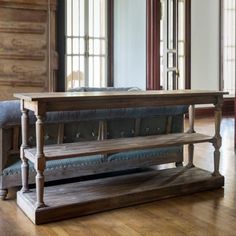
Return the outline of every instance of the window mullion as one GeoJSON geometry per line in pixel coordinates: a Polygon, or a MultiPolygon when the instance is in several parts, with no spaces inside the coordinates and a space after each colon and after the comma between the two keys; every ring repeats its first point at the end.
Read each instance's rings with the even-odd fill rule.
{"type": "Polygon", "coordinates": [[[84,7],[85,5],[84,13],[85,11],[84,18],[85,16],[84,23],[85,35],[84,39],[85,47],[85,54],[84,58],[85,70],[84,74],[85,78],[85,86],[89,86],[89,56],[88,58],[89,50],[89,0],[85,0],[84,7]]]}
{"type": "Polygon", "coordinates": [[[73,58],[74,60],[73,55],[74,52],[73,47],[73,35],[74,37],[73,28],[73,0],[71,0],[71,37],[72,35],[71,42],[71,50],[72,54],[71,59],[71,75],[72,79],[71,80],[71,85],[73,89],[74,85],[74,81],[73,66],[73,61],[74,63],[73,58]]]}
{"type": "MultiPolygon", "coordinates": [[[[81,54],[80,49],[81,51],[80,44],[80,37],[79,39],[80,33],[80,14],[78,16],[78,42],[77,40],[78,44],[78,54],[81,54]]],[[[80,87],[81,85],[81,72],[82,74],[80,60],[80,56],[78,56],[78,67],[79,71],[78,78],[78,83],[80,87]]],[[[81,8],[80,1],[81,0],[78,0],[78,13],[80,13],[80,8],[81,8]]]]}

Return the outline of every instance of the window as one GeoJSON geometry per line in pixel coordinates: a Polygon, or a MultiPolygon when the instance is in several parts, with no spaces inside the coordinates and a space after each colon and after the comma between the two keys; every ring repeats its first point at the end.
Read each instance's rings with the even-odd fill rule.
{"type": "Polygon", "coordinates": [[[107,0],[66,0],[66,52],[66,89],[84,86],[95,87],[103,87],[107,85],[107,63],[108,51],[107,15],[107,0]]]}
{"type": "Polygon", "coordinates": [[[162,16],[160,26],[160,57],[161,78],[160,82],[162,88],[167,90],[176,89],[185,89],[185,56],[184,52],[185,42],[185,0],[162,0],[162,16]]]}
{"type": "Polygon", "coordinates": [[[230,93],[230,95],[235,95],[235,0],[222,0],[221,3],[221,14],[222,18],[221,20],[222,43],[221,48],[222,46],[222,70],[221,89],[230,93]]]}
{"type": "Polygon", "coordinates": [[[178,43],[178,59],[179,75],[179,79],[178,88],[181,89],[185,89],[185,49],[185,0],[179,0],[178,3],[178,7],[179,12],[178,14],[179,20],[179,24],[178,43]]]}

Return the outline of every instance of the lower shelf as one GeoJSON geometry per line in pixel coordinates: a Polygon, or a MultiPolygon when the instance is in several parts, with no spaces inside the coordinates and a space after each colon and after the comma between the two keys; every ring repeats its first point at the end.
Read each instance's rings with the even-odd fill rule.
{"type": "Polygon", "coordinates": [[[28,193],[17,192],[17,204],[31,220],[36,224],[40,224],[89,214],[117,208],[143,203],[171,197],[194,193],[197,192],[219,188],[224,185],[224,176],[212,176],[210,172],[195,167],[193,168],[179,167],[170,169],[154,171],[150,171],[119,176],[98,179],[54,186],[45,187],[44,201],[47,206],[36,210],[34,204],[36,200],[35,188],[28,193]]]}

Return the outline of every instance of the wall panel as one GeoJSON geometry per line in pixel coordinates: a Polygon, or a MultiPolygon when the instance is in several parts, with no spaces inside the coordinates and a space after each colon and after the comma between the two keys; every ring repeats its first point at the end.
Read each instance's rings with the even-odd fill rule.
{"type": "Polygon", "coordinates": [[[55,78],[57,67],[57,54],[55,50],[56,46],[55,25],[56,0],[43,0],[39,1],[33,0],[0,0],[0,100],[12,99],[15,92],[31,92],[54,91],[56,86],[55,82],[55,78]]]}

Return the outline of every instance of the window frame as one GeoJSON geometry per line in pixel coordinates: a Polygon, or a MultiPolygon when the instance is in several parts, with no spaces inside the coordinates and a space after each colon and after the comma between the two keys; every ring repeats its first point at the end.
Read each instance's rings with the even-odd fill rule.
{"type": "MultiPolygon", "coordinates": [[[[223,91],[224,89],[224,0],[219,0],[219,21],[219,56],[219,90],[223,91]]],[[[235,91],[234,98],[236,94],[236,82],[235,84],[235,91]]],[[[235,72],[236,70],[236,59],[235,61],[235,72]]],[[[235,14],[235,23],[236,21],[236,12],[235,14]]],[[[236,55],[236,46],[235,48],[235,57],[236,55]]],[[[235,37],[235,44],[236,42],[236,35],[235,37]]],[[[236,73],[235,75],[234,74],[236,80],[236,73]]]]}
{"type": "MultiPolygon", "coordinates": [[[[58,0],[57,19],[57,45],[58,59],[58,63],[59,67],[57,72],[57,76],[56,91],[61,92],[67,91],[66,90],[66,36],[65,38],[66,30],[65,24],[66,10],[66,4],[65,0],[58,0]]],[[[107,86],[109,87],[113,87],[114,83],[114,0],[110,0],[108,1],[107,2],[107,38],[107,65],[106,69],[107,77],[107,86]]]]}

